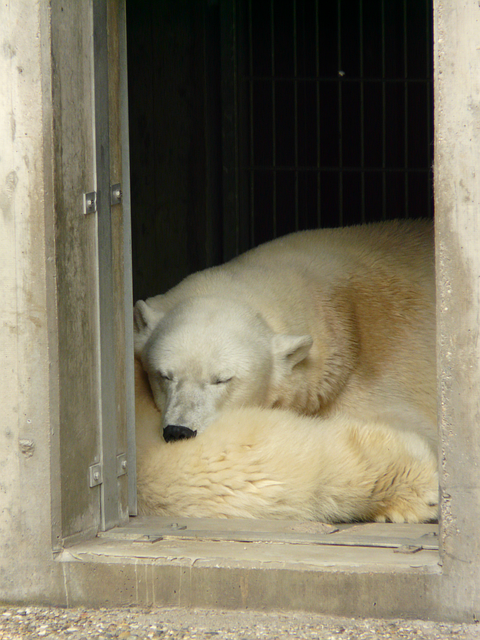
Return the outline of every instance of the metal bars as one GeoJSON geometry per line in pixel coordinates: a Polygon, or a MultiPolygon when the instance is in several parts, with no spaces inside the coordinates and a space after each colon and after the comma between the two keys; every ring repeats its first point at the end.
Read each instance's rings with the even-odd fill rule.
{"type": "MultiPolygon", "coordinates": [[[[240,206],[239,201],[242,190],[239,181],[239,144],[241,137],[239,130],[239,112],[238,77],[239,70],[237,41],[238,37],[239,23],[237,16],[236,0],[229,0],[221,3],[220,21],[221,25],[221,63],[222,85],[222,150],[223,206],[224,210],[223,231],[223,262],[242,252],[241,239],[241,234],[240,206]]],[[[247,212],[243,211],[243,220],[248,220],[247,212]]],[[[244,130],[243,135],[248,134],[244,130]]]]}
{"type": "MultiPolygon", "coordinates": [[[[276,121],[275,98],[275,57],[274,34],[274,20],[273,16],[274,8],[274,0],[271,0],[271,11],[272,15],[271,26],[271,53],[272,75],[271,92],[272,90],[272,116],[273,124],[272,149],[272,162],[275,170],[276,162],[276,136],[275,125],[276,121]]],[[[277,234],[276,229],[276,218],[275,214],[276,210],[276,171],[274,170],[273,175],[273,198],[272,215],[273,235],[275,238],[277,234]]],[[[254,238],[251,239],[254,243],[254,238]]],[[[253,76],[253,70],[252,72],[252,78],[253,76]]],[[[252,205],[253,203],[253,197],[252,199],[252,205]]]]}
{"type": "MultiPolygon", "coordinates": [[[[298,174],[299,155],[298,126],[298,82],[294,81],[294,88],[294,165],[295,177],[294,182],[295,224],[295,228],[298,228],[299,224],[298,195],[299,195],[298,174]]],[[[298,78],[297,42],[297,4],[296,0],[293,0],[293,16],[293,68],[294,78],[298,78]]]]}
{"type": "MultiPolygon", "coordinates": [[[[408,153],[408,137],[407,133],[408,129],[408,119],[409,115],[408,108],[408,102],[409,86],[407,81],[408,77],[407,37],[408,29],[406,0],[403,0],[403,24],[404,28],[403,37],[404,73],[405,84],[404,93],[404,133],[404,165],[407,169],[409,164],[408,153]]],[[[408,203],[409,181],[409,176],[408,171],[404,171],[404,178],[405,202],[405,217],[408,217],[408,203]]]]}
{"type": "MultiPolygon", "coordinates": [[[[316,213],[317,225],[320,229],[322,226],[321,203],[321,182],[320,178],[321,158],[321,146],[320,142],[321,134],[320,107],[320,83],[316,81],[316,102],[317,106],[316,113],[316,144],[317,160],[316,169],[317,173],[316,186],[317,202],[316,213]]],[[[315,65],[316,77],[320,78],[319,40],[319,15],[320,17],[318,1],[315,4],[315,65]]]]}
{"type": "Polygon", "coordinates": [[[297,229],[358,223],[397,217],[423,217],[433,215],[431,194],[432,122],[432,65],[431,0],[386,0],[322,3],[317,0],[292,0],[282,3],[266,0],[230,0],[243,19],[236,22],[239,64],[246,72],[238,75],[238,106],[248,105],[244,121],[249,131],[238,130],[237,145],[240,172],[248,183],[246,199],[239,198],[239,216],[248,221],[250,246],[297,229]],[[239,23],[248,33],[239,33],[239,23]]]}
{"type": "Polygon", "coordinates": [[[342,31],[341,27],[342,21],[341,0],[337,0],[337,44],[338,70],[339,81],[338,82],[338,169],[338,226],[343,226],[344,221],[343,216],[343,126],[342,99],[343,95],[342,90],[342,79],[346,73],[342,68],[342,31]]]}
{"type": "Polygon", "coordinates": [[[360,164],[362,169],[361,174],[361,221],[363,224],[366,220],[365,203],[365,129],[364,125],[365,119],[365,108],[364,85],[364,40],[363,36],[364,32],[363,17],[363,0],[359,0],[359,55],[360,85],[360,143],[361,153],[360,164]]]}

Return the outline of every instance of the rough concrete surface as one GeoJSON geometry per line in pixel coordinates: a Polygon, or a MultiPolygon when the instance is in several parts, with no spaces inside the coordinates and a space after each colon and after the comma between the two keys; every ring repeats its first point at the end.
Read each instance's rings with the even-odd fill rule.
{"type": "Polygon", "coordinates": [[[480,624],[453,624],[419,621],[336,618],[303,613],[214,611],[210,610],[189,610],[177,608],[144,608],[134,607],[92,610],[80,608],[70,609],[35,607],[0,607],[0,640],[9,640],[41,638],[48,640],[67,638],[71,640],[104,640],[118,638],[122,640],[158,639],[173,640],[210,640],[214,639],[245,640],[298,638],[304,640],[364,640],[387,639],[418,640],[478,640],[480,636],[480,624]]]}

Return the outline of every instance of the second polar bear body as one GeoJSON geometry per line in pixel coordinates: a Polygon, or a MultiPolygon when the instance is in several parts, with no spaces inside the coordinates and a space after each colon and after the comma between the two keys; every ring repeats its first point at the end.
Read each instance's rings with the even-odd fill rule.
{"type": "Polygon", "coordinates": [[[303,417],[288,411],[255,407],[227,410],[203,433],[192,439],[171,443],[165,443],[160,430],[160,414],[154,403],[146,376],[138,360],[136,366],[136,417],[138,501],[140,514],[183,517],[295,519],[332,522],[365,520],[403,522],[422,522],[437,518],[438,502],[438,484],[436,458],[424,441],[416,434],[400,432],[388,426],[360,422],[343,416],[327,419],[303,417]]]}
{"type": "Polygon", "coordinates": [[[164,424],[182,425],[200,433],[226,409],[241,406],[282,407],[302,414],[326,417],[340,413],[363,420],[381,421],[396,428],[417,432],[434,448],[436,444],[435,315],[433,224],[425,221],[404,221],[296,233],[260,246],[223,265],[191,275],[167,293],[136,304],[136,352],[148,372],[155,400],[164,415],[164,424]]]}

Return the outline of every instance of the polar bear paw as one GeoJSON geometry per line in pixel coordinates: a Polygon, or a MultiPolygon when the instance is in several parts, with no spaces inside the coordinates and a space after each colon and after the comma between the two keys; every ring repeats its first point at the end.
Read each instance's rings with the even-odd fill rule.
{"type": "Polygon", "coordinates": [[[418,523],[434,521],[438,518],[439,501],[438,476],[436,472],[425,469],[415,478],[404,478],[410,482],[400,481],[397,487],[392,487],[394,490],[389,498],[381,508],[374,518],[376,522],[409,523],[418,523]]]}

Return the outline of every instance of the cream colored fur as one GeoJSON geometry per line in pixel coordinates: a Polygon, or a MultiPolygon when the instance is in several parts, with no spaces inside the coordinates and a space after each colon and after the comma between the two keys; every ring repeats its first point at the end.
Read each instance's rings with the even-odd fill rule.
{"type": "Polygon", "coordinates": [[[136,304],[136,353],[148,371],[156,402],[169,424],[181,424],[200,432],[228,407],[253,406],[289,408],[301,414],[328,417],[338,412],[363,421],[380,421],[400,429],[418,433],[436,449],[435,310],[433,228],[429,221],[383,223],[339,229],[299,232],[265,244],[224,265],[194,274],[164,295],[136,304]]]}
{"type": "Polygon", "coordinates": [[[323,420],[298,416],[290,411],[255,408],[226,410],[206,431],[195,438],[167,444],[161,434],[160,415],[154,403],[147,377],[140,364],[136,361],[136,406],[138,497],[140,514],[194,517],[223,517],[315,520],[327,522],[365,520],[403,522],[423,522],[437,517],[438,487],[435,457],[422,439],[414,434],[402,433],[384,425],[366,424],[344,417],[323,420]]]}

